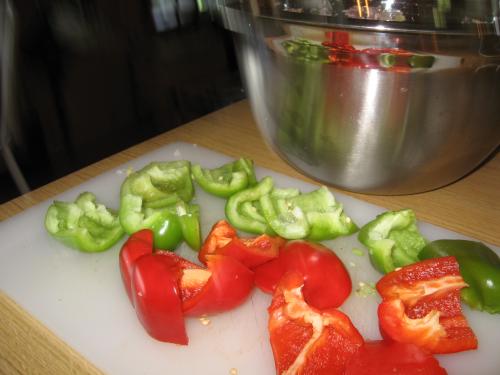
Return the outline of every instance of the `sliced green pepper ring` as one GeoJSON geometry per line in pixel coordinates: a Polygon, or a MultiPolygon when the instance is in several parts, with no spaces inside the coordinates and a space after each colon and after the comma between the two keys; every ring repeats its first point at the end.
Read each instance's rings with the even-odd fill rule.
{"type": "Polygon", "coordinates": [[[242,171],[246,173],[248,180],[248,184],[249,186],[253,186],[257,184],[258,182],[255,173],[254,165],[252,160],[250,159],[244,158],[240,158],[235,162],[234,169],[237,171],[242,171]]]}
{"type": "Polygon", "coordinates": [[[204,169],[199,165],[193,165],[192,170],[192,175],[195,180],[202,188],[204,190],[209,193],[219,197],[226,198],[239,191],[245,189],[248,185],[248,177],[245,172],[233,172],[231,171],[226,174],[214,173],[213,170],[204,169]]]}
{"type": "Polygon", "coordinates": [[[234,227],[243,231],[257,234],[274,233],[268,224],[256,219],[251,216],[247,216],[242,210],[243,203],[248,202],[253,203],[259,200],[263,196],[271,192],[274,185],[273,179],[268,176],[262,179],[258,184],[254,186],[241,191],[230,196],[225,205],[225,213],[228,220],[234,227]]]}
{"type": "Polygon", "coordinates": [[[84,192],[78,196],[75,202],[66,202],[56,201],[48,208],[45,219],[45,226],[50,235],[70,247],[87,252],[97,252],[106,250],[112,246],[124,235],[124,231],[121,226],[117,215],[111,210],[107,209],[104,205],[97,203],[95,195],[89,192],[84,192]]]}
{"type": "Polygon", "coordinates": [[[319,241],[333,239],[339,236],[352,234],[358,230],[357,225],[345,213],[341,204],[336,202],[335,198],[329,189],[325,185],[313,191],[295,196],[291,196],[288,200],[288,205],[300,208],[304,213],[310,227],[307,237],[308,240],[319,241]]]}
{"type": "Polygon", "coordinates": [[[193,165],[191,169],[193,178],[200,186],[204,190],[209,193],[219,197],[226,198],[248,187],[256,184],[256,179],[252,160],[242,158],[234,162],[228,163],[214,169],[202,168],[199,164],[193,165]]]}
{"type": "MultiPolygon", "coordinates": [[[[266,224],[267,222],[263,214],[261,205],[259,201],[247,201],[242,203],[240,207],[240,211],[243,215],[260,222],[266,224]]],[[[273,188],[270,194],[271,198],[275,199],[284,198],[290,198],[296,196],[300,194],[299,190],[295,188],[285,188],[287,189],[279,188],[273,188]]],[[[276,234],[268,231],[267,234],[276,234]]]]}
{"type": "Polygon", "coordinates": [[[306,238],[310,230],[310,226],[302,209],[296,205],[291,204],[290,201],[282,198],[274,199],[269,196],[271,195],[265,195],[260,198],[260,202],[263,214],[270,227],[280,236],[287,239],[299,239],[306,238]]]}
{"type": "MultiPolygon", "coordinates": [[[[140,170],[129,175],[124,181],[121,187],[119,216],[121,225],[129,235],[142,229],[149,228],[159,232],[168,232],[169,225],[165,223],[171,221],[163,211],[172,207],[179,201],[190,201],[194,194],[190,171],[191,165],[189,161],[180,160],[168,162],[152,162],[140,170]]],[[[167,242],[160,241],[162,247],[165,248],[167,243],[172,247],[176,243],[173,239],[167,242]]],[[[176,224],[171,224],[173,232],[176,224]]],[[[176,215],[175,210],[169,213],[176,215]]]]}
{"type": "Polygon", "coordinates": [[[404,266],[418,261],[418,254],[426,244],[426,240],[421,234],[418,228],[415,214],[410,208],[397,211],[387,211],[379,215],[373,220],[363,226],[358,235],[358,240],[368,248],[371,260],[373,264],[380,272],[385,273],[392,272],[395,268],[404,266]]]}
{"type": "Polygon", "coordinates": [[[259,202],[254,202],[246,201],[248,202],[244,202],[240,205],[240,209],[241,214],[259,222],[266,224],[266,221],[263,215],[262,216],[262,211],[260,207],[260,204],[256,204],[259,202]]]}
{"type": "Polygon", "coordinates": [[[181,199],[187,202],[193,198],[194,192],[191,179],[191,166],[189,161],[179,160],[180,161],[162,162],[152,162],[140,170],[129,175],[123,184],[121,194],[131,194],[139,196],[143,199],[145,205],[154,208],[165,206],[172,203],[176,200],[181,199]]]}

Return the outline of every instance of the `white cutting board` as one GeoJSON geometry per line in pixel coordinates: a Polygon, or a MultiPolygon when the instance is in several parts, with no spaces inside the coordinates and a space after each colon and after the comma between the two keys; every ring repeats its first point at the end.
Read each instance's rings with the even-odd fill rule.
{"type": "MultiPolygon", "coordinates": [[[[188,319],[187,328],[190,344],[184,347],[155,341],[147,335],[138,321],[122,286],[118,264],[118,255],[121,242],[104,253],[86,254],[65,247],[47,234],[43,224],[45,212],[52,201],[46,201],[0,224],[0,288],[27,311],[38,319],[58,336],[106,373],[122,375],[131,374],[231,374],[236,369],[238,375],[274,375],[274,364],[267,332],[267,309],[271,297],[256,290],[245,304],[233,311],[209,317],[210,324],[204,326],[197,318],[188,319]]],[[[149,162],[185,159],[212,168],[232,160],[226,156],[192,144],[173,143],[86,182],[56,197],[57,200],[73,201],[80,192],[91,191],[109,207],[118,208],[120,185],[130,167],[137,171],[149,162]]],[[[464,307],[469,322],[479,339],[479,350],[438,357],[442,365],[452,374],[466,374],[491,375],[500,373],[500,357],[497,344],[500,334],[500,317],[472,311],[464,307]]],[[[326,242],[344,261],[352,277],[354,290],[360,282],[376,282],[381,276],[371,266],[367,255],[361,257],[352,253],[353,248],[363,248],[354,236],[326,242]]],[[[376,310],[379,300],[378,296],[359,297],[353,293],[341,309],[351,317],[354,324],[366,339],[379,339],[376,310]]],[[[213,223],[224,217],[224,200],[210,196],[197,187],[195,201],[200,204],[203,236],[208,233],[213,223]]],[[[371,220],[384,209],[338,193],[335,198],[343,203],[346,211],[360,226],[371,220]]],[[[317,186],[257,167],[257,177],[272,176],[279,187],[296,187],[305,192],[314,190],[317,186]]],[[[419,223],[422,232],[428,240],[466,237],[429,224],[419,223]]],[[[181,255],[194,260],[197,255],[184,245],[178,250],[181,255]]]]}

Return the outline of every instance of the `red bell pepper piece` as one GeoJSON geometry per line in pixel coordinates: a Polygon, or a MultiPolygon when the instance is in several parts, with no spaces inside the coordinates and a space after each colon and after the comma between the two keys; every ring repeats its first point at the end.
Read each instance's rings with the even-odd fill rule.
{"type": "Polygon", "coordinates": [[[206,264],[206,256],[210,254],[216,254],[225,255],[237,259],[247,267],[252,269],[277,257],[279,253],[279,249],[286,241],[280,237],[272,237],[266,234],[261,235],[257,237],[245,238],[239,238],[235,229],[226,220],[221,220],[214,225],[203,245],[198,257],[202,263],[206,264]]]}
{"type": "Polygon", "coordinates": [[[204,264],[206,264],[206,256],[210,254],[214,254],[217,250],[229,243],[233,238],[237,237],[237,232],[226,220],[221,220],[216,223],[213,226],[202,245],[202,246],[198,255],[198,259],[204,264]]]}
{"type": "Polygon", "coordinates": [[[409,265],[385,275],[377,284],[377,288],[383,300],[378,309],[379,323],[382,335],[396,341],[416,344],[428,350],[432,353],[453,353],[477,348],[477,339],[462,312],[460,301],[460,289],[467,286],[460,274],[458,263],[454,257],[443,257],[426,260],[409,265]]]}
{"type": "Polygon", "coordinates": [[[211,275],[211,272],[204,268],[187,260],[172,252],[168,251],[158,251],[155,253],[162,253],[163,256],[169,258],[169,261],[176,272],[180,272],[180,276],[178,281],[181,301],[183,302],[191,298],[200,292],[207,282],[211,275]]]}
{"type": "MultiPolygon", "coordinates": [[[[253,287],[254,279],[254,273],[236,259],[227,256],[219,255],[206,255],[207,266],[210,276],[198,293],[183,301],[183,308],[185,315],[192,316],[198,316],[217,313],[229,310],[238,306],[245,301],[253,287]]],[[[190,283],[189,277],[183,277],[183,282],[190,283]]]]}
{"type": "Polygon", "coordinates": [[[346,367],[345,375],[395,375],[399,374],[410,375],[447,375],[446,370],[440,366],[438,360],[434,358],[431,354],[416,345],[383,340],[367,342],[350,359],[346,367]]]}
{"type": "Polygon", "coordinates": [[[343,374],[346,364],[350,358],[363,344],[363,339],[346,314],[334,309],[319,310],[312,307],[306,303],[302,294],[304,283],[303,275],[292,272],[284,275],[276,289],[269,311],[269,321],[268,326],[277,374],[343,374]]]}
{"type": "Polygon", "coordinates": [[[255,283],[263,292],[272,293],[282,276],[287,272],[292,271],[300,273],[304,279],[303,294],[306,302],[315,308],[322,309],[340,306],[349,295],[352,289],[351,279],[344,265],[334,252],[319,244],[299,240],[287,242],[280,250],[279,257],[256,268],[255,273],[255,283]]]}
{"type": "Polygon", "coordinates": [[[286,241],[280,237],[272,237],[264,234],[254,238],[241,238],[235,237],[226,245],[218,249],[215,253],[232,257],[238,260],[249,268],[253,269],[258,266],[278,257],[279,253],[279,249],[286,241]]]}
{"type": "Polygon", "coordinates": [[[159,340],[181,344],[188,344],[184,324],[184,315],[197,316],[216,313],[231,309],[244,302],[253,287],[253,272],[237,260],[223,255],[206,255],[208,269],[203,268],[169,251],[153,251],[153,233],[150,229],[134,233],[123,246],[120,253],[120,268],[124,285],[128,295],[136,310],[137,315],[147,332],[153,337],[159,340]]]}
{"type": "Polygon", "coordinates": [[[133,303],[131,291],[131,280],[135,262],[141,257],[147,254],[151,254],[153,250],[154,233],[149,229],[145,229],[137,232],[130,236],[122,246],[119,257],[119,262],[122,280],[126,291],[130,301],[133,303]]]}
{"type": "Polygon", "coordinates": [[[138,318],[148,333],[154,338],[160,341],[170,342],[184,345],[188,345],[188,338],[186,333],[178,284],[182,271],[173,265],[170,257],[164,256],[163,252],[141,256],[134,264],[131,286],[132,299],[138,318]]]}

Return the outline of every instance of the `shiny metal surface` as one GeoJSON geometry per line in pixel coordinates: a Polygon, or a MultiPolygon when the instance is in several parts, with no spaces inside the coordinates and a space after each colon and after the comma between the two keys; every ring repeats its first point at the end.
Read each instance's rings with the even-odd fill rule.
{"type": "Polygon", "coordinates": [[[410,194],[434,189],[455,181],[471,171],[498,146],[500,138],[500,64],[498,38],[482,36],[412,34],[348,30],[350,41],[372,48],[400,48],[435,56],[435,63],[430,69],[413,69],[409,71],[336,65],[314,61],[299,61],[284,53],[280,42],[295,38],[306,38],[317,42],[333,29],[257,17],[247,18],[233,9],[224,16],[230,19],[235,35],[240,64],[255,117],[266,140],[287,161],[305,174],[334,186],[353,191],[377,194],[410,194]]]}

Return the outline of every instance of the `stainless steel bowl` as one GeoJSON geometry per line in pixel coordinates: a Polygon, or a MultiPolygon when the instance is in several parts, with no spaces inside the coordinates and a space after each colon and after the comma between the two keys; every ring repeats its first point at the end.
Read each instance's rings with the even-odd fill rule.
{"type": "Polygon", "coordinates": [[[498,146],[500,138],[500,40],[495,31],[495,24],[462,17],[445,30],[425,23],[401,24],[401,14],[394,14],[385,17],[399,18],[398,22],[385,22],[347,17],[345,8],[340,23],[336,17],[306,14],[304,8],[282,8],[253,1],[221,4],[221,14],[225,26],[234,31],[240,65],[255,118],[265,138],[284,159],[305,174],[328,184],[352,191],[377,194],[410,194],[434,189],[455,181],[471,171],[498,146]],[[353,46],[353,51],[341,46],[353,46]]]}

